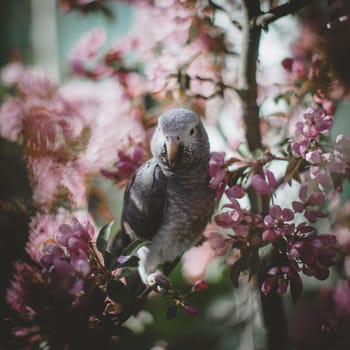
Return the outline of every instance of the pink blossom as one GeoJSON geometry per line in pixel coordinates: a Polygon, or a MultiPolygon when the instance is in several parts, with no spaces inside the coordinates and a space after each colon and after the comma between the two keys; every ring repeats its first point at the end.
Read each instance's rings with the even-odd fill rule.
{"type": "Polygon", "coordinates": [[[336,146],[338,150],[343,152],[346,153],[349,151],[350,151],[350,137],[347,136],[342,134],[339,134],[336,138],[336,146]]]}
{"type": "Polygon", "coordinates": [[[283,68],[287,70],[290,74],[293,81],[297,81],[306,78],[306,68],[304,63],[297,59],[293,58],[285,58],[282,62],[282,64],[283,68]]]}
{"type": "Polygon", "coordinates": [[[304,121],[296,123],[296,127],[301,133],[301,134],[307,138],[314,138],[318,137],[322,134],[328,135],[330,130],[333,126],[334,122],[332,115],[326,115],[323,109],[320,108],[310,109],[305,112],[303,116],[304,121]]]}
{"type": "Polygon", "coordinates": [[[28,242],[26,246],[26,251],[34,261],[39,262],[42,257],[47,246],[51,245],[55,242],[56,238],[56,233],[58,232],[61,225],[71,221],[73,216],[78,218],[84,222],[88,221],[91,222],[92,218],[88,213],[84,211],[72,213],[62,208],[58,208],[56,214],[45,214],[39,213],[31,220],[29,228],[29,237],[28,242]]]}
{"type": "Polygon", "coordinates": [[[45,287],[43,279],[39,271],[28,264],[20,262],[16,262],[14,268],[14,272],[12,281],[10,286],[6,293],[6,301],[11,307],[15,311],[23,318],[28,317],[28,315],[34,316],[36,312],[36,305],[42,305],[45,301],[45,287]]]}
{"type": "Polygon", "coordinates": [[[318,145],[319,139],[321,135],[328,135],[334,123],[333,115],[327,115],[322,108],[317,107],[313,109],[308,109],[303,115],[303,120],[296,123],[296,133],[300,136],[298,140],[291,140],[291,147],[294,153],[306,159],[310,163],[319,165],[324,167],[327,160],[318,145]]]}
{"type": "Polygon", "coordinates": [[[77,165],[76,163],[72,162],[65,163],[61,162],[57,162],[48,157],[29,158],[28,162],[32,175],[31,177],[33,189],[33,199],[38,205],[49,208],[54,205],[56,200],[61,197],[65,198],[74,208],[85,207],[87,202],[86,191],[86,176],[77,165]]]}
{"type": "MultiPolygon", "coordinates": [[[[215,83],[219,81],[219,77],[218,70],[216,66],[208,57],[204,55],[200,55],[199,57],[196,57],[190,65],[186,72],[191,79],[190,84],[190,91],[194,94],[198,94],[204,96],[211,96],[216,90],[216,85],[215,83]],[[205,80],[197,79],[197,77],[205,78],[205,80]]],[[[196,45],[192,49],[196,52],[196,45]]],[[[201,44],[198,42],[198,46],[201,44]]]]}
{"type": "Polygon", "coordinates": [[[194,283],[193,288],[194,290],[200,292],[201,292],[208,288],[208,285],[206,281],[202,280],[198,280],[194,283]]]}
{"type": "Polygon", "coordinates": [[[349,164],[346,158],[349,157],[347,154],[341,153],[339,151],[335,150],[332,152],[328,153],[324,153],[322,156],[324,167],[328,168],[329,172],[339,174],[345,174],[348,168],[349,168],[349,164]]]}
{"type": "Polygon", "coordinates": [[[30,109],[23,121],[23,129],[26,143],[25,144],[32,155],[41,155],[51,153],[65,157],[74,156],[74,146],[80,150],[84,147],[84,142],[80,141],[84,139],[84,134],[89,136],[89,131],[87,127],[84,128],[83,121],[79,115],[73,116],[61,115],[55,111],[51,111],[44,108],[36,108],[30,109]]]}
{"type": "Polygon", "coordinates": [[[147,93],[147,82],[145,78],[140,74],[130,72],[126,74],[121,73],[117,73],[118,77],[118,79],[121,83],[125,89],[125,92],[129,99],[130,98],[135,98],[144,94],[147,93]]]}
{"type": "Polygon", "coordinates": [[[184,308],[188,313],[188,314],[192,316],[196,316],[198,314],[199,310],[196,306],[191,305],[187,304],[186,305],[185,303],[184,308]]]}
{"type": "Polygon", "coordinates": [[[21,93],[17,98],[8,98],[2,106],[0,113],[0,126],[2,135],[14,141],[23,142],[27,156],[34,156],[53,155],[61,159],[73,158],[84,149],[88,140],[90,134],[89,129],[81,115],[57,90],[55,85],[49,77],[42,73],[31,70],[24,72],[18,83],[18,87],[21,93]]]}
{"type": "Polygon", "coordinates": [[[230,199],[232,203],[224,205],[224,207],[232,209],[228,211],[215,216],[215,221],[218,226],[225,227],[232,227],[230,228],[236,227],[237,224],[239,224],[243,216],[243,212],[238,201],[236,199],[232,198],[230,199]]]}
{"type": "Polygon", "coordinates": [[[32,220],[30,224],[30,231],[29,238],[28,242],[26,246],[26,250],[31,257],[34,261],[39,262],[43,254],[43,249],[48,245],[54,243],[54,237],[55,233],[58,229],[59,225],[64,222],[69,218],[69,213],[60,208],[58,216],[56,218],[54,215],[46,214],[39,214],[35,216],[32,220]]]}
{"type": "Polygon", "coordinates": [[[300,188],[299,193],[299,197],[302,201],[293,201],[292,206],[295,212],[304,212],[304,215],[310,222],[315,223],[319,218],[323,218],[327,216],[327,214],[318,209],[313,208],[316,206],[319,206],[325,201],[326,197],[324,193],[318,191],[313,193],[309,196],[307,196],[308,187],[307,184],[303,184],[300,188]]]}
{"type": "Polygon", "coordinates": [[[286,58],[282,60],[282,64],[283,68],[290,72],[292,71],[292,68],[294,60],[293,58],[286,58]]]}
{"type": "Polygon", "coordinates": [[[310,142],[308,139],[304,139],[300,141],[292,140],[291,143],[291,147],[294,153],[301,156],[301,157],[305,158],[310,146],[310,142]]]}
{"type": "Polygon", "coordinates": [[[165,88],[168,90],[174,89],[176,85],[176,79],[169,80],[171,74],[175,74],[177,71],[177,62],[174,56],[168,57],[160,56],[152,61],[147,67],[146,74],[147,78],[149,82],[149,87],[148,85],[149,90],[156,92],[160,92],[165,88]]]}
{"type": "Polygon", "coordinates": [[[296,238],[294,242],[290,242],[289,251],[289,257],[295,269],[299,269],[297,265],[302,265],[302,271],[309,276],[314,276],[318,279],[323,280],[329,276],[329,267],[335,263],[335,251],[336,237],[332,234],[325,234],[317,235],[315,232],[305,237],[296,238]]]}
{"type": "Polygon", "coordinates": [[[309,163],[313,164],[317,164],[321,162],[321,154],[319,150],[312,150],[314,151],[310,151],[305,154],[305,158],[309,163]]]}
{"type": "Polygon", "coordinates": [[[4,66],[1,70],[0,79],[3,84],[7,86],[12,86],[17,84],[21,77],[24,71],[24,68],[22,64],[15,62],[7,64],[5,67],[4,66]]]}
{"type": "Polygon", "coordinates": [[[44,99],[50,99],[54,94],[56,90],[56,86],[50,77],[50,76],[42,72],[34,70],[26,70],[23,74],[18,82],[18,87],[21,93],[28,97],[33,96],[37,98],[44,99]]]}
{"type": "Polygon", "coordinates": [[[225,185],[226,170],[225,167],[225,153],[223,152],[212,152],[210,156],[209,163],[209,176],[211,177],[209,187],[217,190],[217,196],[219,196],[223,193],[225,185]]]}
{"type": "Polygon", "coordinates": [[[225,192],[228,198],[231,200],[231,199],[240,198],[244,197],[245,193],[241,186],[239,186],[235,185],[226,190],[226,192],[225,192]]]}
{"type": "Polygon", "coordinates": [[[297,60],[294,60],[292,66],[291,71],[293,80],[305,79],[306,75],[306,72],[305,67],[303,63],[297,60]]]}
{"type": "Polygon", "coordinates": [[[342,226],[338,224],[333,229],[333,231],[336,236],[338,244],[340,248],[344,254],[349,255],[350,253],[350,229],[347,227],[342,226]]]}
{"type": "Polygon", "coordinates": [[[136,116],[131,107],[130,102],[124,92],[123,88],[118,81],[107,79],[100,82],[71,82],[63,86],[58,92],[81,117],[90,132],[90,136],[85,150],[80,151],[77,161],[85,173],[97,173],[103,168],[110,165],[115,161],[118,150],[125,149],[130,147],[130,136],[133,144],[144,143],[146,138],[146,133],[142,123],[142,116],[136,116]]]}
{"type": "Polygon", "coordinates": [[[134,7],[134,20],[128,34],[118,40],[113,51],[117,53],[116,58],[119,62],[131,51],[135,60],[142,62],[148,82],[148,90],[156,92],[158,96],[165,97],[168,92],[178,99],[182,97],[184,92],[189,95],[197,94],[198,95],[209,96],[216,92],[215,82],[218,81],[218,62],[207,54],[212,39],[201,26],[199,21],[199,31],[193,39],[190,30],[194,16],[198,16],[198,12],[193,7],[185,6],[177,6],[176,2],[170,1],[175,5],[163,6],[153,6],[145,2],[134,7]],[[196,78],[202,76],[205,80],[196,78]]]}
{"type": "MultiPolygon", "coordinates": [[[[98,68],[97,61],[99,51],[102,46],[105,42],[106,38],[106,31],[102,28],[95,28],[90,31],[84,34],[79,40],[76,44],[72,51],[70,55],[69,62],[73,73],[77,75],[83,75],[92,70],[92,72],[98,68]]],[[[104,73],[103,69],[101,73],[104,73]]]]}
{"type": "Polygon", "coordinates": [[[256,174],[252,177],[251,184],[257,192],[261,193],[262,194],[271,196],[274,192],[277,186],[276,180],[273,173],[271,171],[267,170],[266,171],[263,178],[263,176],[262,175],[256,174]]]}
{"type": "Polygon", "coordinates": [[[337,136],[335,146],[334,156],[337,160],[341,161],[346,164],[347,171],[349,169],[350,163],[350,137],[341,134],[337,136]]]}
{"type": "Polygon", "coordinates": [[[321,185],[323,189],[327,192],[328,192],[334,189],[333,182],[330,171],[327,167],[318,165],[319,166],[311,166],[309,170],[310,172],[310,178],[320,185],[321,185]]]}
{"type": "Polygon", "coordinates": [[[334,115],[336,109],[334,104],[333,101],[329,100],[322,91],[318,91],[313,97],[314,101],[321,105],[323,110],[329,115],[334,115]]]}
{"type": "MultiPolygon", "coordinates": [[[[45,249],[46,253],[40,261],[44,268],[43,274],[47,280],[48,286],[59,293],[71,295],[78,297],[82,296],[81,291],[83,291],[85,284],[85,279],[89,278],[92,268],[90,265],[89,254],[90,249],[89,244],[94,235],[94,227],[87,221],[85,225],[81,224],[77,219],[73,218],[71,225],[65,224],[60,225],[55,237],[55,242],[45,249]]],[[[72,306],[76,307],[80,300],[73,300],[72,306]]]]}
{"type": "Polygon", "coordinates": [[[22,104],[19,98],[7,98],[0,108],[0,132],[2,136],[12,141],[18,141],[23,129],[23,120],[24,112],[22,104]]]}
{"type": "Polygon", "coordinates": [[[224,205],[223,204],[223,208],[229,208],[230,210],[223,212],[219,214],[214,217],[215,222],[218,226],[226,228],[231,228],[237,236],[242,237],[246,237],[248,233],[252,226],[258,225],[261,221],[260,215],[255,215],[246,210],[242,209],[240,204],[236,198],[238,198],[244,195],[244,191],[238,186],[234,186],[226,190],[226,195],[230,202],[224,205]]]}
{"type": "Polygon", "coordinates": [[[268,215],[264,219],[265,230],[263,233],[263,240],[270,242],[274,242],[277,239],[282,236],[288,236],[292,234],[295,227],[294,223],[290,223],[290,221],[294,220],[294,216],[293,211],[287,208],[282,209],[280,206],[276,205],[271,207],[268,215]]]}
{"type": "Polygon", "coordinates": [[[145,151],[142,145],[138,144],[130,147],[127,151],[121,150],[118,151],[118,159],[114,166],[116,169],[116,171],[112,171],[105,169],[101,169],[101,174],[109,178],[119,181],[123,179],[127,178],[142,164],[145,157],[145,151]]]}
{"type": "Polygon", "coordinates": [[[216,256],[221,256],[226,255],[227,252],[229,247],[229,240],[224,235],[217,232],[211,232],[208,237],[208,241],[210,246],[214,251],[216,256]]]}
{"type": "Polygon", "coordinates": [[[294,283],[296,287],[300,290],[302,289],[302,281],[298,273],[288,266],[279,266],[277,267],[273,267],[267,272],[268,276],[263,283],[261,287],[261,291],[266,295],[275,289],[275,290],[278,295],[282,295],[286,293],[290,281],[294,283]]]}

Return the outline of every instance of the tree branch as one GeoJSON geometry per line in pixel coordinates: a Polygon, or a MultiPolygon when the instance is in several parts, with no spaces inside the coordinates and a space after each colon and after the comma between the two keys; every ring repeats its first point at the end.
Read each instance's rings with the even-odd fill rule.
{"type": "MultiPolygon", "coordinates": [[[[238,87],[240,94],[243,114],[246,130],[246,137],[249,149],[252,152],[262,148],[262,141],[260,129],[259,110],[257,103],[257,84],[256,77],[259,47],[262,26],[256,24],[256,20],[261,15],[260,0],[242,0],[243,21],[242,25],[242,48],[239,68],[238,87]]],[[[288,330],[282,298],[275,294],[271,294],[265,297],[261,292],[261,300],[263,316],[265,324],[268,348],[270,350],[290,349],[290,344],[288,334],[288,330]]],[[[254,212],[265,213],[268,211],[269,203],[251,187],[248,192],[252,210],[254,212]]]]}
{"type": "Polygon", "coordinates": [[[250,25],[252,19],[256,17],[261,12],[259,0],[242,0],[242,7],[244,22],[242,26],[242,46],[239,69],[238,86],[238,90],[240,91],[242,106],[243,116],[246,128],[246,137],[250,151],[254,152],[257,149],[262,148],[260,128],[259,127],[259,110],[257,104],[257,89],[256,74],[258,57],[258,53],[261,31],[260,27],[250,25]]]}
{"type": "Polygon", "coordinates": [[[268,25],[282,17],[292,14],[297,12],[304,7],[311,4],[317,0],[302,0],[296,1],[291,0],[287,3],[274,8],[267,12],[260,14],[253,18],[251,24],[266,29],[268,25]]]}

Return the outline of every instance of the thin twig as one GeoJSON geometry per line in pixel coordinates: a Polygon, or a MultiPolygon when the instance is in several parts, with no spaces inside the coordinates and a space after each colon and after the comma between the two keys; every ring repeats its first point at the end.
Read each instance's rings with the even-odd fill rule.
{"type": "Polygon", "coordinates": [[[216,10],[217,10],[221,11],[227,15],[233,26],[235,26],[237,29],[242,30],[242,26],[241,23],[234,19],[232,19],[230,15],[226,9],[222,6],[218,4],[211,0],[209,0],[209,4],[216,10]]]}
{"type": "Polygon", "coordinates": [[[251,19],[251,25],[253,24],[262,28],[266,29],[268,25],[277,20],[283,17],[297,12],[304,7],[311,4],[317,0],[300,0],[298,1],[290,1],[282,5],[276,7],[267,12],[262,13],[251,19]]]}
{"type": "Polygon", "coordinates": [[[89,246],[90,250],[90,252],[92,255],[94,259],[99,267],[104,273],[107,278],[111,278],[111,272],[105,267],[103,262],[100,259],[100,258],[97,253],[95,247],[96,249],[96,243],[94,242],[90,242],[89,246]]]}

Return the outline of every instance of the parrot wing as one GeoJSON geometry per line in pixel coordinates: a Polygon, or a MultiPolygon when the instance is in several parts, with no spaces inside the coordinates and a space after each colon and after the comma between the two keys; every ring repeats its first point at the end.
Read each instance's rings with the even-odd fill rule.
{"type": "Polygon", "coordinates": [[[124,195],[123,211],[122,216],[122,227],[125,232],[132,239],[138,238],[151,239],[157,231],[165,214],[167,205],[166,192],[166,187],[167,183],[166,178],[156,161],[151,159],[142,166],[135,174],[128,186],[124,195]]]}

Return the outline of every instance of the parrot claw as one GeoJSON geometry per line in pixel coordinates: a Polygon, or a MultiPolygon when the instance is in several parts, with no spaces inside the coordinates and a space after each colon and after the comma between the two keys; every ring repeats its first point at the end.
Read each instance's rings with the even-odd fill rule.
{"type": "Polygon", "coordinates": [[[153,286],[157,286],[158,291],[162,291],[165,289],[170,289],[171,287],[171,282],[169,278],[161,272],[158,271],[149,275],[147,278],[148,285],[153,286]]]}

